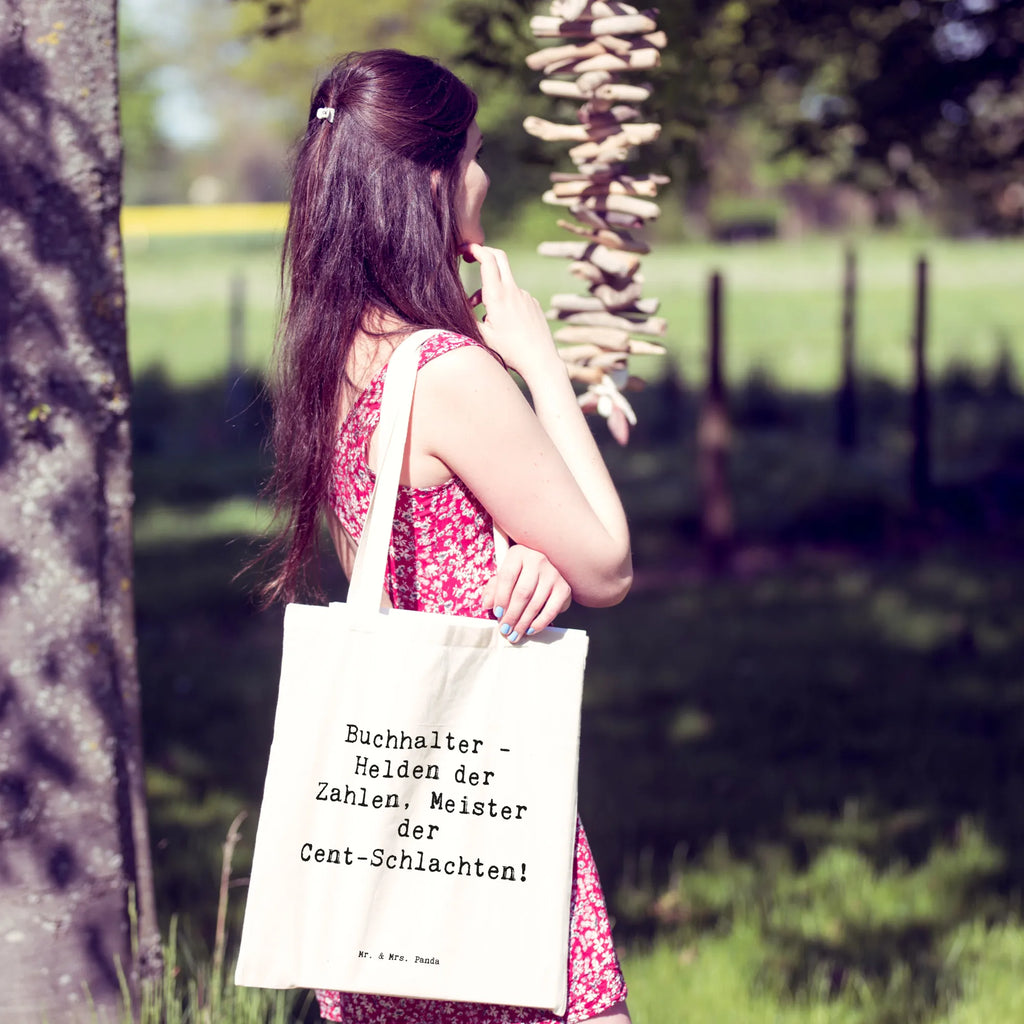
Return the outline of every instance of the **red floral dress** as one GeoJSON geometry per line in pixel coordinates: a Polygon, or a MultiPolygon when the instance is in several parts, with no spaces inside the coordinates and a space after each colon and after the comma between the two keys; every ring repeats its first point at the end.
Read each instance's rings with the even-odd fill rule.
{"type": "MultiPolygon", "coordinates": [[[[323,1019],[348,1024],[579,1024],[626,998],[626,987],[615,952],[604,898],[586,835],[578,823],[571,910],[567,1014],[556,1018],[549,1011],[518,1007],[410,999],[326,991],[316,992],[323,1019]]],[[[400,487],[385,584],[394,607],[487,618],[481,606],[482,591],[496,570],[491,517],[457,477],[443,484],[427,488],[400,487]]],[[[339,430],[333,463],[332,508],[351,537],[359,541],[375,478],[366,461],[370,437],[378,423],[384,373],[380,371],[356,400],[339,430]]],[[[422,345],[419,366],[457,348],[478,343],[469,338],[441,330],[422,345]]]]}

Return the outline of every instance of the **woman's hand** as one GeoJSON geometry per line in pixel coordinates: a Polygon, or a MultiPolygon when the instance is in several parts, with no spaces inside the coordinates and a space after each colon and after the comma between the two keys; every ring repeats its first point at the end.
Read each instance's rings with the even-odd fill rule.
{"type": "Polygon", "coordinates": [[[479,297],[487,311],[479,326],[484,342],[529,383],[534,374],[550,373],[555,368],[564,375],[564,368],[557,354],[545,314],[537,300],[515,282],[506,253],[502,250],[469,242],[464,248],[480,266],[481,282],[479,297]]]}
{"type": "Polygon", "coordinates": [[[498,629],[513,643],[528,635],[534,635],[550,625],[557,615],[566,610],[571,602],[571,591],[569,585],[544,554],[527,547],[517,544],[510,547],[497,572],[483,592],[483,608],[490,610],[499,621],[498,629]]]}

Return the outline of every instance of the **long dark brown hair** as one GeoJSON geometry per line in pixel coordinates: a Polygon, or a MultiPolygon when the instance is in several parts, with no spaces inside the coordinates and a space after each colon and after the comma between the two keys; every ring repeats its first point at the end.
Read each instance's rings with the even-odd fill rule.
{"type": "Polygon", "coordinates": [[[333,69],[312,94],[307,127],[296,155],[289,217],[282,254],[283,315],[277,339],[272,382],[274,469],[266,489],[273,501],[276,531],[268,553],[276,562],[276,572],[259,591],[264,602],[291,600],[310,583],[319,592],[318,580],[307,572],[318,545],[321,513],[327,506],[338,413],[351,345],[358,331],[375,334],[382,319],[407,325],[400,333],[424,327],[446,328],[480,339],[479,330],[459,277],[456,201],[461,155],[478,105],[475,95],[457,77],[431,59],[392,50],[348,54],[333,69]],[[316,115],[321,108],[334,109],[333,119],[316,115]]]}

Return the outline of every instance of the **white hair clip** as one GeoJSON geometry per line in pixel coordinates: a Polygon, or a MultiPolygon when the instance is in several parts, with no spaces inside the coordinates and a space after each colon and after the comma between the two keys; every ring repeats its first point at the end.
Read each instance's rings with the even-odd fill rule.
{"type": "Polygon", "coordinates": [[[335,108],[331,107],[322,107],[317,109],[316,114],[316,118],[320,120],[326,119],[333,124],[335,115],[335,108]]]}

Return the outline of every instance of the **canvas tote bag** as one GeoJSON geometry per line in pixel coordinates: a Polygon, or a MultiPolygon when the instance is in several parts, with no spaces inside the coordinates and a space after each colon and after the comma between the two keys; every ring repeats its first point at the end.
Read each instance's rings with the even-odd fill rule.
{"type": "Polygon", "coordinates": [[[574,856],[580,703],[588,637],[583,631],[552,628],[514,646],[503,639],[493,621],[380,608],[392,524],[421,342],[433,332],[417,332],[398,347],[389,359],[379,424],[382,458],[346,602],[325,607],[292,604],[286,608],[280,690],[235,979],[241,985],[271,988],[301,987],[545,1008],[561,1015],[566,1009],[570,895],[574,856]]]}

